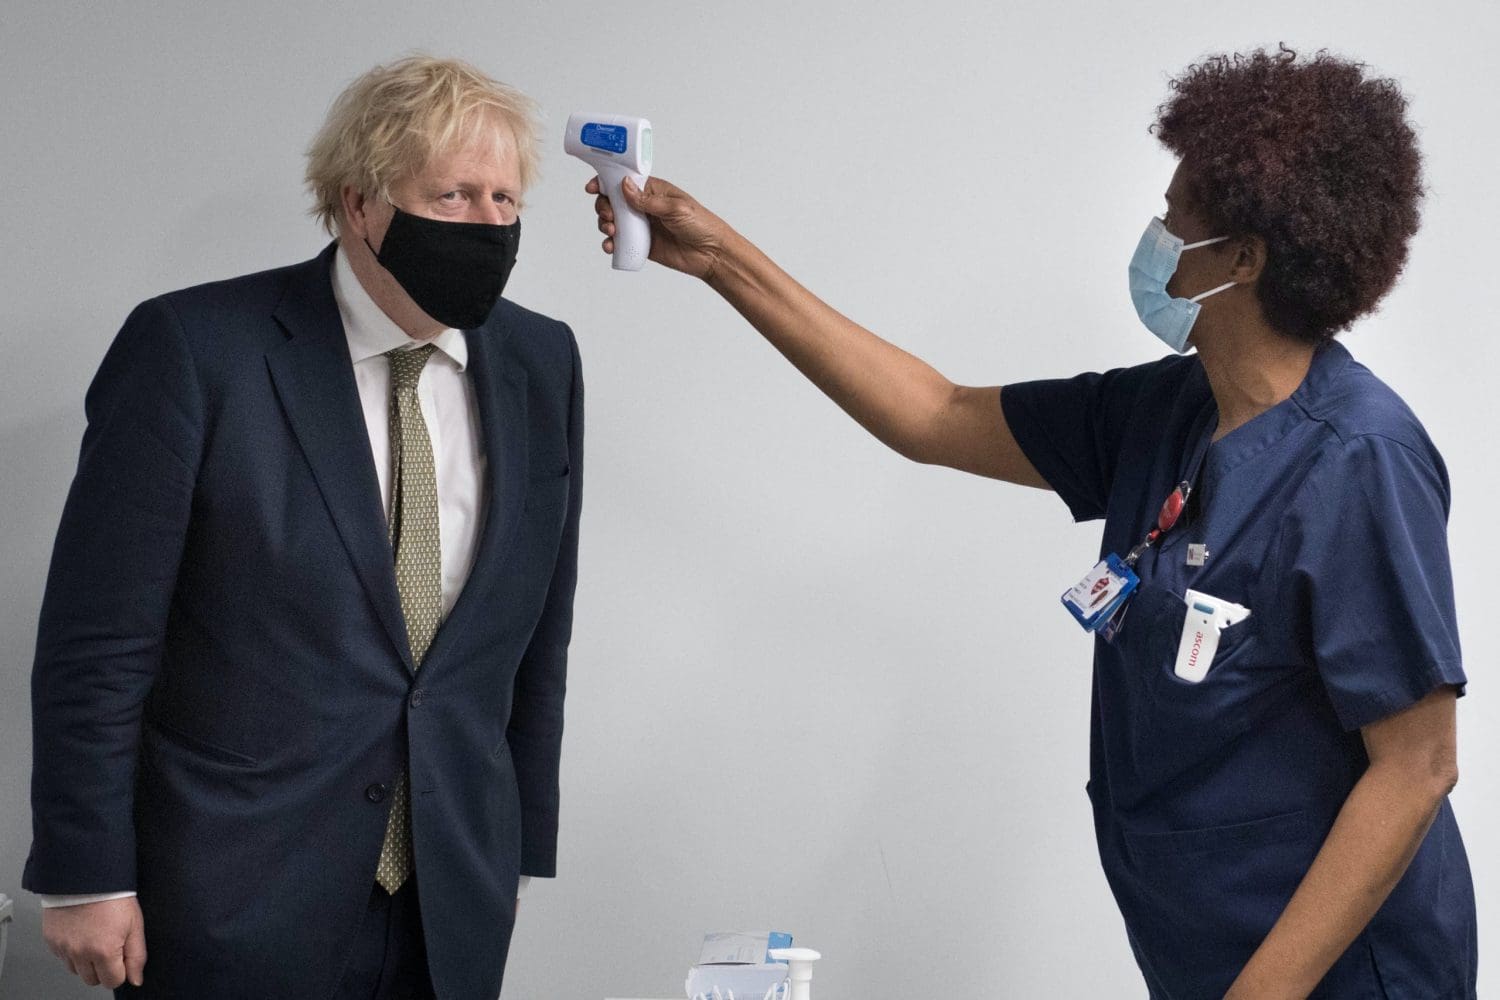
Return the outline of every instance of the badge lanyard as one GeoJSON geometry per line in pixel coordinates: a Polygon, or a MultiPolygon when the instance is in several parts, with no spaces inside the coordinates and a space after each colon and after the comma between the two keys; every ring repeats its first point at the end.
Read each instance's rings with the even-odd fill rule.
{"type": "Polygon", "coordinates": [[[1193,487],[1191,481],[1185,479],[1171,492],[1163,503],[1158,514],[1156,524],[1139,544],[1130,550],[1123,560],[1124,566],[1133,567],[1143,553],[1173,529],[1179,520],[1191,495],[1193,487]]]}
{"type": "Polygon", "coordinates": [[[1173,489],[1161,506],[1154,525],[1140,542],[1123,558],[1111,552],[1079,582],[1062,595],[1061,602],[1086,631],[1101,633],[1106,640],[1112,640],[1118,625],[1117,614],[1141,582],[1133,569],[1142,555],[1171,531],[1181,519],[1204,461],[1212,437],[1211,428],[1205,426],[1189,462],[1186,478],[1173,489]]]}

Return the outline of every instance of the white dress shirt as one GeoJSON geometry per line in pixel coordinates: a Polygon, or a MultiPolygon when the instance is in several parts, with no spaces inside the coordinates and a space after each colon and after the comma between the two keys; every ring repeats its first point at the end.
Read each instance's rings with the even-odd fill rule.
{"type": "Polygon", "coordinates": [[[486,458],[483,449],[477,406],[471,380],[467,375],[468,348],[462,331],[448,328],[427,342],[409,338],[374,302],[357,279],[341,247],[333,267],[333,290],[342,317],[387,519],[393,506],[390,440],[390,365],[383,353],[393,349],[413,349],[429,342],[437,347],[422,370],[416,393],[432,446],[438,496],[442,577],[441,594],[444,617],[450,613],[472,567],[479,522],[484,515],[486,458]]]}
{"type": "MultiPolygon", "coordinates": [[[[412,340],[378,306],[358,280],[341,246],[337,251],[331,276],[334,295],[342,320],[387,520],[392,508],[392,480],[389,418],[390,368],[384,353],[395,348],[410,349],[429,343],[437,346],[421,373],[416,393],[433,450],[438,497],[442,581],[440,594],[445,618],[451,611],[471,571],[480,523],[485,514],[487,465],[473,385],[466,372],[469,351],[462,331],[449,328],[427,341],[412,340]]],[[[40,895],[42,907],[67,906],[134,896],[134,890],[88,895],[40,895]]],[[[522,875],[517,895],[529,885],[529,877],[522,875]]]]}

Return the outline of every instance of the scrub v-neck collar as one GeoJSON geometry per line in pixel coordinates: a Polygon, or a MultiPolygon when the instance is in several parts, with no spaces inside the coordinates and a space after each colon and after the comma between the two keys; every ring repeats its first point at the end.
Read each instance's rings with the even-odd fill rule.
{"type": "MultiPolygon", "coordinates": [[[[1202,475],[1218,480],[1236,467],[1280,442],[1304,419],[1315,419],[1322,399],[1352,357],[1345,347],[1334,341],[1328,341],[1317,348],[1302,382],[1290,396],[1208,445],[1202,475]]],[[[1196,367],[1196,375],[1208,393],[1208,398],[1196,422],[1197,428],[1191,438],[1193,446],[1201,446],[1203,435],[1212,436],[1218,426],[1218,409],[1200,359],[1196,367]]]]}

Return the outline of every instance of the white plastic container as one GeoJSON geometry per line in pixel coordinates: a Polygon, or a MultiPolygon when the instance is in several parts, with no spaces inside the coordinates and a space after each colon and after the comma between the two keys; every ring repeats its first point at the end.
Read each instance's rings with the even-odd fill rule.
{"type": "Polygon", "coordinates": [[[772,960],[787,963],[789,968],[788,977],[790,985],[790,994],[788,1000],[811,1000],[812,963],[821,958],[820,952],[807,948],[772,949],[768,954],[772,960]]]}

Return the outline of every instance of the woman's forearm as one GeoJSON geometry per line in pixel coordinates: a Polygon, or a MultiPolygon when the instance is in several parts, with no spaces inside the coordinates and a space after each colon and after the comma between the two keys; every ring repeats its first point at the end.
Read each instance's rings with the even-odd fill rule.
{"type": "MultiPolygon", "coordinates": [[[[840,314],[790,277],[755,246],[673,184],[653,176],[641,192],[627,179],[620,190],[629,206],[653,218],[652,259],[665,266],[704,279],[822,391],[879,440],[913,461],[942,465],[983,476],[1043,488],[1050,488],[1023,452],[1002,415],[999,387],[957,386],[921,360],[887,342],[840,314]]],[[[615,231],[613,208],[601,194],[594,203],[606,251],[612,250],[615,231]]],[[[586,185],[587,192],[599,195],[597,177],[586,185]]]]}
{"type": "Polygon", "coordinates": [[[934,461],[929,453],[936,431],[958,388],[931,366],[848,319],[803,287],[748,241],[731,232],[713,271],[705,280],[802,373],[867,430],[900,454],[918,461],[934,461]]]}
{"type": "Polygon", "coordinates": [[[1371,766],[1352,789],[1318,855],[1282,914],[1226,995],[1226,999],[1306,997],[1374,916],[1407,869],[1426,834],[1451,783],[1441,776],[1394,764],[1371,766]]]}

